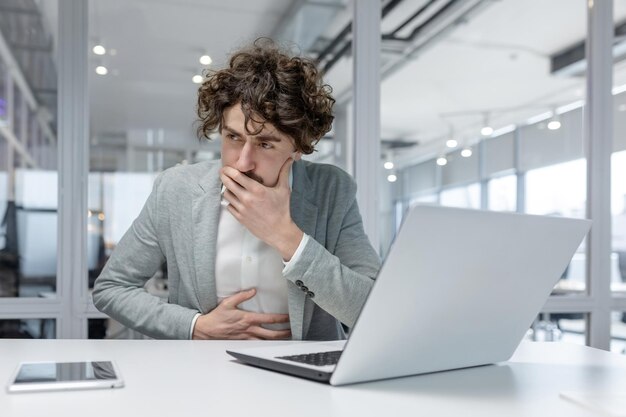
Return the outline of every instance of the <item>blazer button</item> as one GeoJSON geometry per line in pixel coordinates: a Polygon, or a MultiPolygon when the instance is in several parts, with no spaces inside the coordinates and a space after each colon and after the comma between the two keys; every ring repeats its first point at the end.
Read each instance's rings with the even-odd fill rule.
{"type": "Polygon", "coordinates": [[[308,287],[307,287],[303,285],[301,288],[302,291],[306,293],[308,292],[308,287]]]}
{"type": "Polygon", "coordinates": [[[303,284],[304,283],[300,280],[296,280],[295,283],[299,288],[301,288],[303,284]]]}
{"type": "Polygon", "coordinates": [[[315,294],[311,291],[308,291],[307,294],[310,298],[314,298],[315,294]]]}

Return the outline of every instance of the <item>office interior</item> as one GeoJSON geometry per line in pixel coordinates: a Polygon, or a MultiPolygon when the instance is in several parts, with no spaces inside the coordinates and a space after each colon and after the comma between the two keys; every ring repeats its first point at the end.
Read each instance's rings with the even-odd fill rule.
{"type": "MultiPolygon", "coordinates": [[[[220,137],[216,133],[210,141],[198,140],[194,127],[196,90],[208,71],[224,66],[229,52],[262,36],[272,37],[291,49],[318,61],[336,98],[334,128],[321,140],[309,160],[336,165],[354,175],[360,188],[377,190],[374,201],[360,201],[369,235],[384,257],[408,207],[417,203],[593,219],[595,237],[605,244],[584,240],[525,337],[529,340],[575,343],[626,354],[626,51],[626,1],[608,1],[613,37],[603,48],[610,53],[595,58],[586,45],[597,35],[598,27],[590,27],[586,0],[381,0],[380,14],[368,57],[356,55],[367,38],[356,33],[352,24],[356,4],[347,0],[241,0],[225,2],[213,0],[89,0],[87,16],[73,16],[55,0],[0,0],[0,338],[58,338],[129,339],[145,337],[105,317],[91,304],[90,291],[109,255],[139,212],[158,173],[173,166],[220,158],[220,137]],[[357,88],[357,80],[370,62],[381,71],[372,96],[357,88]],[[591,122],[588,97],[602,97],[609,106],[591,122]],[[589,156],[608,144],[610,148],[610,171],[589,156]],[[370,121],[359,106],[373,102],[378,118],[370,121]],[[84,21],[82,29],[67,33],[64,22],[84,21]],[[74,137],[79,132],[77,143],[60,131],[63,119],[74,137]],[[592,78],[589,68],[599,68],[612,77],[592,78]],[[374,147],[364,146],[364,136],[375,137],[374,147]]],[[[167,300],[167,270],[162,270],[146,284],[148,291],[167,300]]]]}

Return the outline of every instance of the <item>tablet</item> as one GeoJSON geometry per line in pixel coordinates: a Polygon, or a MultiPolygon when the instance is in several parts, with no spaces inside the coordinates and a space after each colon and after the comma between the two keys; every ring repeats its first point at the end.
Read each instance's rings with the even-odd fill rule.
{"type": "Polygon", "coordinates": [[[116,365],[110,361],[100,361],[96,362],[53,362],[21,363],[16,370],[7,387],[7,392],[55,391],[64,390],[118,388],[124,385],[116,365]]]}

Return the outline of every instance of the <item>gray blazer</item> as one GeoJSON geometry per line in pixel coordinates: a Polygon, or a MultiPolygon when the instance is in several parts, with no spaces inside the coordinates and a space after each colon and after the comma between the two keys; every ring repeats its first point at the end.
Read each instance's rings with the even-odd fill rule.
{"type": "MultiPolygon", "coordinates": [[[[120,241],[94,285],[93,300],[98,309],[125,325],[154,338],[188,339],[192,321],[196,313],[207,313],[217,306],[215,279],[216,242],[220,209],[220,195],[219,160],[191,165],[182,165],[166,170],[156,178],[152,192],[140,214],[120,241]],[[167,267],[169,300],[165,302],[143,290],[144,284],[165,262],[167,267]]],[[[356,200],[356,185],[350,176],[335,166],[299,161],[293,164],[293,180],[290,206],[293,220],[311,238],[302,253],[301,257],[284,276],[288,281],[288,302],[292,339],[331,340],[345,337],[341,324],[353,327],[380,267],[380,260],[364,232],[356,200]]]]}

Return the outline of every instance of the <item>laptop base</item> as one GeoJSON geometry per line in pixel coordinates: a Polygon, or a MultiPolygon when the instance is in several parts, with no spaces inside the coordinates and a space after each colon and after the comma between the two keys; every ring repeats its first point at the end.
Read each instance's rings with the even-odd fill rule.
{"type": "Polygon", "coordinates": [[[303,367],[270,360],[227,350],[226,352],[240,361],[246,364],[265,369],[287,374],[294,376],[325,383],[329,383],[332,373],[303,367]]]}

